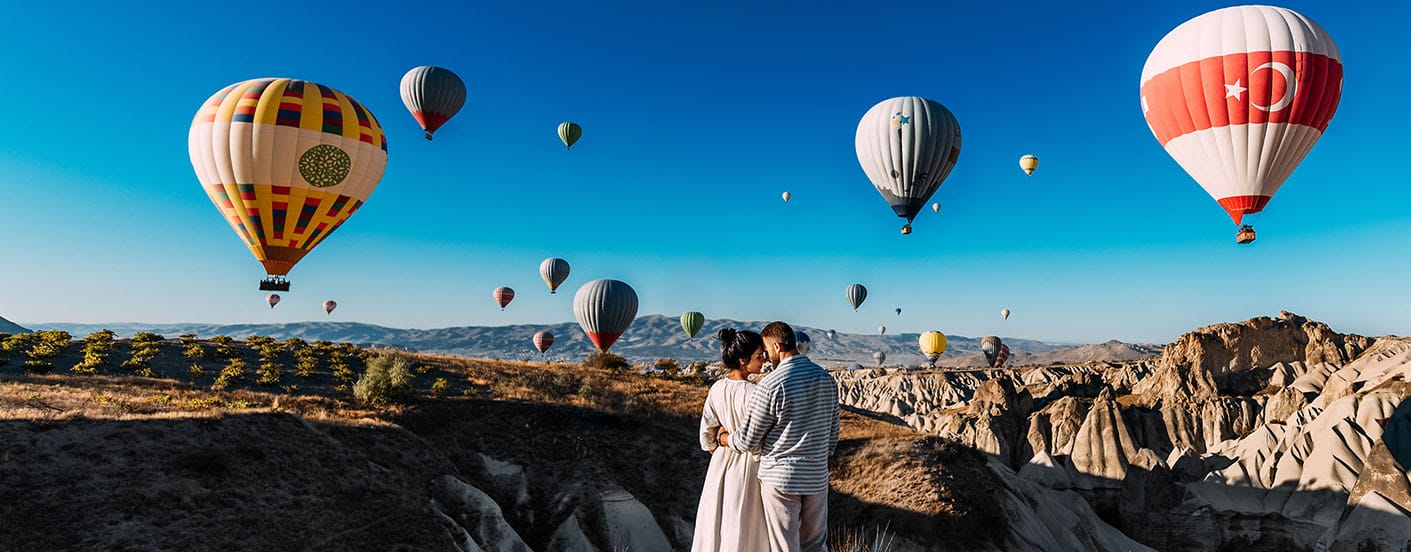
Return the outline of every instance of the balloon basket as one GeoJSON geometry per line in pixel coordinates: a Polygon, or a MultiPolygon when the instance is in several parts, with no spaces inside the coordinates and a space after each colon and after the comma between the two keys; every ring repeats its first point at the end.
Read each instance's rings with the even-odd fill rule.
{"type": "Polygon", "coordinates": [[[1248,244],[1254,242],[1256,238],[1255,230],[1250,226],[1243,226],[1237,234],[1237,238],[1236,240],[1238,244],[1248,244]]]}
{"type": "Polygon", "coordinates": [[[912,228],[910,224],[906,224],[908,225],[904,225],[901,231],[902,236],[903,235],[907,235],[911,234],[912,230],[912,228]]]}
{"type": "Polygon", "coordinates": [[[290,282],[284,278],[272,277],[260,280],[259,289],[262,291],[289,291],[290,287],[290,282]]]}

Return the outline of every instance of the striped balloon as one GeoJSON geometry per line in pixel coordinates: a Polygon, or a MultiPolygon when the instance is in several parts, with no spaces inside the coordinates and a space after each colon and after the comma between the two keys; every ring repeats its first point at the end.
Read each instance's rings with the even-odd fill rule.
{"type": "Polygon", "coordinates": [[[494,290],[492,295],[495,302],[504,310],[507,305],[512,301],[515,296],[514,290],[508,287],[499,287],[494,290]]]}
{"type": "Polygon", "coordinates": [[[582,127],[576,123],[570,122],[562,122],[558,128],[558,134],[561,140],[565,144],[566,149],[570,149],[582,136],[582,127]]]}
{"type": "Polygon", "coordinates": [[[1019,161],[1019,166],[1027,176],[1031,176],[1036,169],[1039,163],[1039,161],[1037,157],[1031,154],[1026,154],[1021,157],[1019,161]]]}
{"type": "Polygon", "coordinates": [[[634,321],[638,306],[638,297],[634,290],[627,284],[618,280],[601,279],[588,282],[578,289],[574,299],[574,314],[581,327],[600,352],[606,352],[620,336],[634,321]]]}
{"type": "Polygon", "coordinates": [[[849,304],[857,311],[860,306],[865,300],[867,296],[867,289],[861,284],[854,283],[847,288],[846,294],[849,304]]]}
{"type": "Polygon", "coordinates": [[[566,260],[559,258],[549,258],[542,261],[539,269],[541,277],[549,287],[552,294],[556,294],[556,290],[566,279],[569,275],[570,271],[570,265],[566,260]]]}
{"type": "Polygon", "coordinates": [[[873,354],[873,358],[880,367],[885,361],[887,356],[884,352],[878,351],[873,354]]]}
{"type": "Polygon", "coordinates": [[[309,252],[329,236],[365,203],[380,181],[387,163],[387,144],[379,123],[369,110],[350,97],[325,85],[285,78],[264,78],[244,81],[225,87],[207,100],[198,111],[189,130],[188,146],[191,162],[205,193],[271,276],[284,276],[309,252]]]}
{"type": "Polygon", "coordinates": [[[453,72],[447,69],[431,66],[419,66],[408,71],[400,81],[400,94],[403,102],[424,131],[426,140],[431,140],[434,133],[463,107],[466,97],[466,88],[463,81],[453,72]]]}
{"type": "Polygon", "coordinates": [[[1000,338],[996,336],[984,336],[981,341],[981,349],[986,359],[986,363],[990,365],[994,365],[996,356],[1002,345],[1000,338]]]}
{"type": "Polygon", "coordinates": [[[540,331],[533,335],[532,341],[535,348],[543,355],[554,343],[554,335],[546,331],[540,331]]]}
{"type": "Polygon", "coordinates": [[[993,359],[990,363],[991,367],[1001,367],[1006,363],[1010,356],[1010,349],[1007,344],[1001,344],[993,359]]]}
{"type": "Polygon", "coordinates": [[[1327,32],[1312,20],[1292,10],[1270,6],[1236,6],[1208,12],[1183,23],[1160,40],[1147,59],[1141,75],[1140,94],[1142,111],[1151,131],[1169,155],[1220,204],[1238,226],[1246,215],[1261,211],[1325,131],[1339,103],[1344,78],[1339,50],[1327,32]]]}
{"type": "Polygon", "coordinates": [[[952,113],[938,102],[920,97],[896,97],[877,103],[863,116],[857,128],[855,143],[858,160],[874,186],[898,216],[907,220],[902,233],[909,234],[911,221],[926,204],[956,164],[961,148],[960,126],[952,113]]]}
{"type": "Polygon", "coordinates": [[[331,314],[331,312],[337,308],[337,303],[332,300],[326,300],[323,305],[326,314],[331,314]]]}
{"type": "Polygon", "coordinates": [[[689,338],[693,339],[703,326],[705,318],[701,312],[691,311],[682,314],[680,318],[680,322],[683,329],[689,338]]]}

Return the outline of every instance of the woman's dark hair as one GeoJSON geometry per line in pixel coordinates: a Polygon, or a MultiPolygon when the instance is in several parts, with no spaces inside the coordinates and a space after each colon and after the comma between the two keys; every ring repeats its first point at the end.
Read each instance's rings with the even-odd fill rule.
{"type": "Polygon", "coordinates": [[[754,353],[763,346],[763,341],[759,334],[752,331],[737,331],[728,327],[719,331],[717,336],[721,343],[721,359],[725,368],[734,370],[741,369],[754,353]]]}

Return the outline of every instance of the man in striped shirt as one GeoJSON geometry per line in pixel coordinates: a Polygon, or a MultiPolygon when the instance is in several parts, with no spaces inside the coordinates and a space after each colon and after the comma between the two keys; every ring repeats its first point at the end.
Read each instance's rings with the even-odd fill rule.
{"type": "Polygon", "coordinates": [[[759,473],[764,510],[772,552],[825,552],[827,532],[827,499],[829,488],[829,461],[837,444],[839,432],[839,403],[836,383],[827,371],[798,352],[794,332],[789,325],[776,321],[767,325],[761,333],[769,359],[776,368],[761,379],[751,394],[745,420],[733,438],[722,431],[719,442],[741,453],[750,452],[762,455],[759,473]]]}

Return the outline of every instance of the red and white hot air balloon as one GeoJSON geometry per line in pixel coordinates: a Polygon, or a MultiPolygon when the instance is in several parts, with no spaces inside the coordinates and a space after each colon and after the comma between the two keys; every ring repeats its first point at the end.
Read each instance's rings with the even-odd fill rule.
{"type": "Polygon", "coordinates": [[[515,296],[514,290],[508,287],[499,287],[494,290],[492,295],[495,302],[504,310],[507,305],[512,301],[515,296]]]}
{"type": "Polygon", "coordinates": [[[638,306],[638,298],[635,292],[627,283],[616,280],[600,279],[591,281],[581,286],[575,295],[573,304],[574,314],[581,327],[598,350],[606,352],[611,346],[634,321],[638,306]]]}
{"type": "MultiPolygon", "coordinates": [[[[1338,105],[1342,89],[1343,69],[1338,50],[1328,33],[1312,20],[1292,10],[1270,6],[1236,6],[1208,12],[1180,25],[1164,37],[1149,55],[1141,76],[1140,94],[1143,113],[1152,132],[1168,153],[1226,210],[1237,226],[1245,215],[1260,212],[1326,129],[1338,105]]],[[[1245,244],[1254,239],[1252,227],[1242,227],[1238,241],[1245,244]]]]}
{"type": "Polygon", "coordinates": [[[327,314],[331,314],[331,312],[337,308],[337,303],[332,300],[326,300],[323,304],[324,309],[327,314]]]}
{"type": "Polygon", "coordinates": [[[544,331],[540,331],[533,335],[532,340],[534,346],[542,355],[551,347],[554,342],[554,336],[550,332],[544,331]]]}
{"type": "Polygon", "coordinates": [[[279,303],[281,299],[280,295],[276,294],[269,294],[267,297],[267,303],[272,310],[275,306],[279,303]]]}

